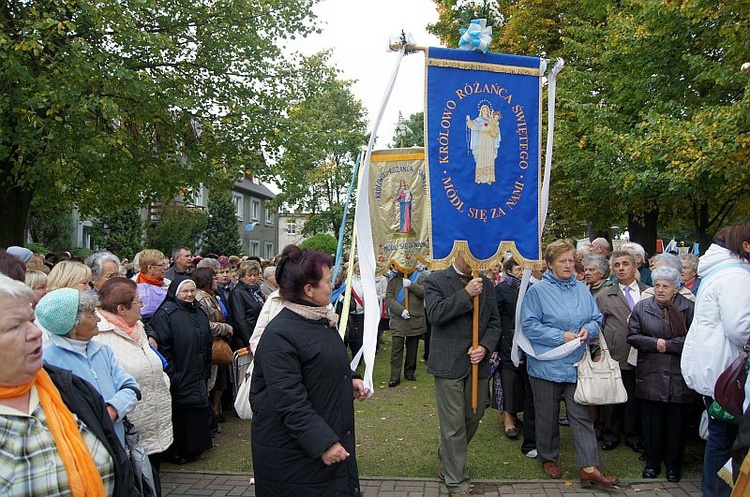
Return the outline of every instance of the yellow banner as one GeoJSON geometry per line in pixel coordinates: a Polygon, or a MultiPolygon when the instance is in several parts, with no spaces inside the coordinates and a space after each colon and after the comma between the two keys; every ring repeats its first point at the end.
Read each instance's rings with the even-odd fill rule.
{"type": "Polygon", "coordinates": [[[413,272],[418,261],[428,265],[429,251],[429,205],[424,148],[405,148],[372,151],[370,166],[370,201],[372,232],[376,261],[376,276],[386,272],[392,264],[406,274],[413,272]]]}

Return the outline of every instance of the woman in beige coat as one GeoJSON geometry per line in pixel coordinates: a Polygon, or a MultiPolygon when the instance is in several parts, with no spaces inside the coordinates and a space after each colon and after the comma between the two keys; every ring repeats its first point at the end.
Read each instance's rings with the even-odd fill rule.
{"type": "MultiPolygon", "coordinates": [[[[225,313],[215,295],[217,284],[215,277],[215,270],[208,267],[199,267],[193,272],[192,277],[197,287],[196,300],[207,313],[213,338],[220,337],[230,343],[234,328],[226,322],[225,313]]],[[[224,418],[221,411],[221,398],[224,392],[228,387],[229,370],[227,365],[219,365],[213,364],[211,371],[211,377],[208,385],[213,415],[215,421],[212,425],[212,429],[217,433],[221,431],[218,426],[218,422],[223,422],[224,418]]]]}
{"type": "Polygon", "coordinates": [[[100,289],[100,306],[98,312],[100,319],[98,324],[99,334],[91,340],[109,345],[120,364],[138,383],[142,397],[134,411],[128,414],[128,419],[132,422],[139,434],[141,446],[149,457],[155,470],[159,469],[160,455],[173,443],[172,414],[169,376],[163,371],[162,359],[151,347],[140,320],[141,302],[136,283],[126,278],[116,277],[105,282],[100,289]]]}

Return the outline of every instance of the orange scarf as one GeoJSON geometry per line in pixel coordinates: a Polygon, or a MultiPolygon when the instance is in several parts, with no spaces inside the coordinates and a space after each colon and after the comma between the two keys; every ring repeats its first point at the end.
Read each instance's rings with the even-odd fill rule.
{"type": "Polygon", "coordinates": [[[145,283],[157,286],[164,286],[164,278],[154,278],[147,276],[144,273],[140,272],[137,274],[136,284],[145,283]]]}
{"type": "Polygon", "coordinates": [[[64,403],[60,394],[45,369],[40,369],[35,379],[27,384],[11,387],[0,387],[0,399],[8,399],[18,397],[27,393],[31,390],[32,386],[36,386],[40,403],[44,411],[47,421],[47,425],[52,435],[66,470],[69,486],[73,497],[99,497],[105,495],[103,482],[89,449],[80,433],[76,422],[72,414],[64,403]]]}

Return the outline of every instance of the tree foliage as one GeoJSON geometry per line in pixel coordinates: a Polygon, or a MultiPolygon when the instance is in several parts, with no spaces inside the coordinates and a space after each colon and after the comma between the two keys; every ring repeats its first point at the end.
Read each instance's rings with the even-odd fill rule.
{"type": "Polygon", "coordinates": [[[300,243],[299,247],[303,249],[308,249],[323,252],[330,255],[335,255],[337,250],[337,239],[330,235],[323,233],[318,233],[300,243]]]}
{"type": "Polygon", "coordinates": [[[351,89],[352,81],[345,81],[337,78],[337,70],[328,65],[328,53],[323,52],[309,59],[305,67],[308,72],[316,75],[315,87],[301,87],[298,100],[294,101],[285,111],[276,136],[281,145],[276,167],[276,181],[282,191],[275,200],[277,205],[287,205],[293,210],[299,210],[310,214],[302,234],[333,231],[337,235],[341,224],[343,209],[358,151],[367,140],[364,106],[353,96],[351,89]]]}
{"type": "Polygon", "coordinates": [[[243,250],[238,230],[239,224],[230,192],[223,192],[215,190],[209,192],[208,217],[206,228],[203,234],[201,252],[205,254],[210,253],[229,255],[243,255],[243,250]]]}
{"type": "Polygon", "coordinates": [[[92,239],[98,248],[107,250],[117,255],[121,258],[125,257],[131,260],[141,250],[143,235],[143,224],[137,209],[133,208],[123,208],[119,213],[101,216],[93,221],[91,233],[92,239]]]}
{"type": "Polygon", "coordinates": [[[392,148],[413,147],[424,147],[424,112],[420,111],[409,116],[409,118],[398,124],[393,137],[392,148]]]}
{"type": "Polygon", "coordinates": [[[83,215],[113,214],[117,207],[142,205],[153,199],[170,199],[187,185],[230,185],[245,168],[263,169],[259,152],[263,143],[271,143],[283,103],[294,98],[299,71],[295,57],[285,57],[282,49],[285,39],[303,36],[315,29],[310,8],[318,0],[238,0],[228,1],[190,0],[122,2],[79,0],[4,0],[0,14],[0,183],[5,193],[0,200],[0,208],[6,214],[0,222],[0,244],[21,243],[28,209],[32,200],[41,204],[51,199],[63,205],[75,204],[83,215]]]}
{"type": "Polygon", "coordinates": [[[162,207],[158,213],[158,220],[150,222],[146,228],[146,247],[158,249],[168,256],[176,246],[188,246],[194,253],[199,243],[199,238],[206,228],[208,219],[207,213],[199,209],[186,207],[175,204],[169,204],[162,207]]]}
{"type": "MultiPolygon", "coordinates": [[[[632,238],[653,252],[658,228],[666,223],[692,224],[703,246],[711,233],[738,214],[746,211],[750,195],[747,167],[750,153],[750,123],[748,78],[738,70],[750,50],[750,10],[742,0],[732,0],[718,3],[707,0],[690,0],[655,2],[648,0],[568,0],[552,3],[539,0],[497,0],[506,24],[495,28],[491,51],[565,59],[567,65],[559,77],[555,151],[550,204],[550,224],[570,233],[577,225],[580,232],[605,232],[610,225],[628,226],[632,238]]],[[[458,24],[464,12],[454,10],[455,0],[437,1],[440,19],[431,29],[450,46],[457,46],[458,24]]]]}
{"type": "Polygon", "coordinates": [[[32,211],[29,216],[28,223],[29,234],[33,242],[42,245],[52,252],[70,251],[71,249],[74,226],[71,208],[57,210],[38,208],[32,211]]]}

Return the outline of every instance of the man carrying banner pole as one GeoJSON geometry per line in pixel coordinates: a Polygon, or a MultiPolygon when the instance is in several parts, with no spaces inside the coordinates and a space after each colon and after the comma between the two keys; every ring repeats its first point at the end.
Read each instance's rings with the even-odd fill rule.
{"type": "Polygon", "coordinates": [[[471,485],[466,466],[468,445],[475,433],[484,413],[489,381],[489,356],[498,343],[501,327],[492,283],[483,276],[473,277],[471,268],[460,253],[450,268],[432,273],[425,279],[425,304],[427,317],[432,324],[432,332],[428,362],[428,372],[434,375],[438,414],[441,432],[438,474],[444,481],[451,495],[469,495],[471,485]],[[478,403],[476,409],[472,408],[472,378],[476,378],[478,403]],[[476,322],[478,332],[475,339],[473,334],[476,322]]]}

